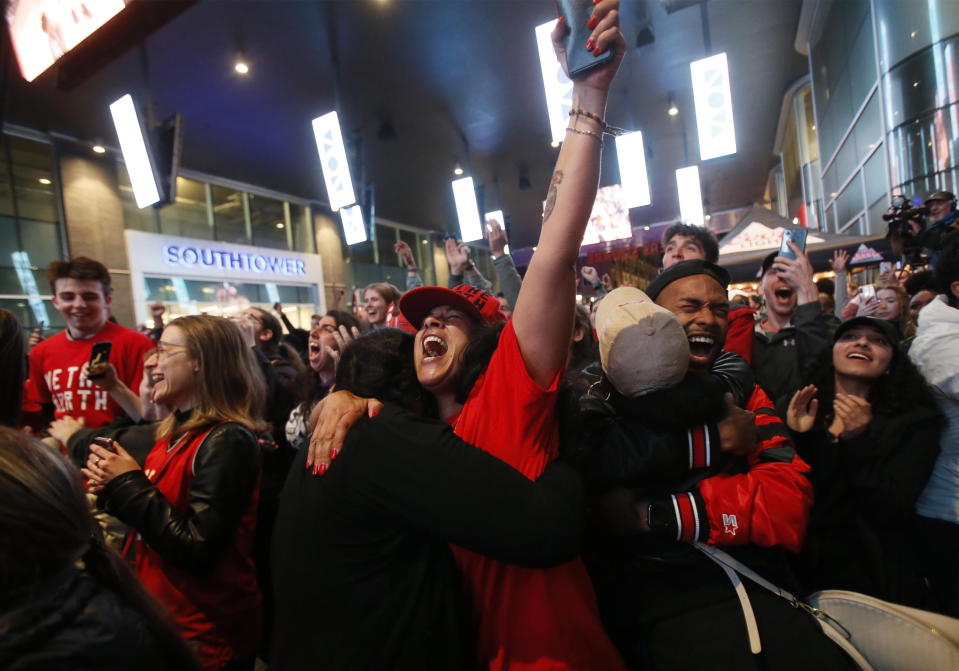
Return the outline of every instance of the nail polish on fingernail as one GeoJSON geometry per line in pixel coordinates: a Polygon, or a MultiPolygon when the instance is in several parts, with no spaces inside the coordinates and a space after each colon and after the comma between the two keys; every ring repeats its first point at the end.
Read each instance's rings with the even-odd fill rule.
{"type": "Polygon", "coordinates": [[[312,473],[314,476],[318,474],[320,470],[320,464],[314,464],[313,468],[312,469],[312,473]]]}
{"type": "Polygon", "coordinates": [[[332,461],[333,460],[337,457],[338,453],[338,449],[332,449],[330,453],[330,457],[332,461]]]}
{"type": "Polygon", "coordinates": [[[600,54],[600,50],[597,46],[592,52],[594,56],[599,56],[600,54]]]}
{"type": "Polygon", "coordinates": [[[310,460],[308,458],[305,464],[305,470],[310,470],[311,466],[312,468],[313,462],[310,460]]]}
{"type": "Polygon", "coordinates": [[[596,26],[598,22],[597,18],[595,16],[591,16],[587,24],[587,28],[590,29],[594,29],[596,26]]]}
{"type": "Polygon", "coordinates": [[[585,46],[587,51],[592,51],[594,47],[594,41],[592,38],[587,41],[585,46]]]}
{"type": "Polygon", "coordinates": [[[327,471],[328,467],[327,464],[320,464],[319,467],[319,473],[320,475],[324,475],[327,471]]]}

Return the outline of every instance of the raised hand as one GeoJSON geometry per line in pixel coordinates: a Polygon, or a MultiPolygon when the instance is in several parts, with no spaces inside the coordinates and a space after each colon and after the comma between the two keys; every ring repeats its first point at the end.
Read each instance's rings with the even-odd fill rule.
{"type": "Polygon", "coordinates": [[[739,456],[746,456],[754,450],[757,442],[757,432],[754,413],[743,409],[736,405],[732,394],[727,392],[725,398],[727,409],[727,416],[717,424],[720,438],[720,449],[724,452],[739,456]]]}
{"type": "Polygon", "coordinates": [[[399,255],[407,269],[412,269],[416,268],[416,263],[411,249],[407,243],[401,240],[395,242],[394,247],[394,251],[399,255]]]}
{"type": "Polygon", "coordinates": [[[586,282],[594,286],[600,282],[600,278],[595,267],[589,266],[583,266],[581,269],[581,275],[586,282]]]}
{"type": "Polygon", "coordinates": [[[818,410],[817,388],[811,384],[795,392],[790,402],[787,411],[787,424],[789,428],[798,433],[805,433],[813,428],[818,410]]]}
{"type": "MultiPolygon", "coordinates": [[[[598,55],[609,48],[613,50],[615,56],[610,62],[594,68],[574,81],[575,85],[607,92],[625,54],[625,41],[619,29],[619,0],[600,0],[594,8],[589,21],[594,27],[586,44],[578,45],[569,44],[569,48],[580,48],[589,50],[598,55]]],[[[563,38],[569,29],[561,17],[552,34],[553,46],[558,60],[567,76],[569,72],[566,55],[566,48],[563,38]]]]}
{"type": "Polygon", "coordinates": [[[505,247],[508,243],[505,231],[500,225],[499,222],[493,219],[486,220],[488,235],[488,239],[491,253],[494,258],[499,258],[505,255],[505,247]]]}
{"type": "Polygon", "coordinates": [[[469,255],[468,248],[463,244],[453,238],[447,238],[445,242],[444,248],[448,264],[449,264],[451,274],[456,275],[462,275],[469,261],[469,255]]]}
{"type": "Polygon", "coordinates": [[[844,249],[838,249],[834,251],[832,258],[829,260],[831,268],[834,272],[841,273],[846,271],[850,256],[844,249]]]}

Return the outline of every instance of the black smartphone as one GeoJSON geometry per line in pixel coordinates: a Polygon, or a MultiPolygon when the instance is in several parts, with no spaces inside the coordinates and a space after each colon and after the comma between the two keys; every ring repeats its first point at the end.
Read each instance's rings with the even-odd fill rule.
{"type": "MultiPolygon", "coordinates": [[[[89,363],[89,367],[91,368],[100,364],[109,362],[112,345],[111,341],[101,341],[94,344],[92,348],[89,363]]],[[[99,375],[89,375],[87,379],[98,379],[103,377],[103,373],[99,375]]]]}
{"type": "Polygon", "coordinates": [[[113,444],[113,442],[110,438],[104,437],[95,437],[92,442],[97,445],[115,454],[117,453],[116,449],[113,444]]]}
{"type": "Polygon", "coordinates": [[[586,27],[595,6],[591,0],[556,0],[558,14],[562,16],[569,30],[564,38],[569,76],[574,79],[587,73],[592,69],[608,62],[613,58],[613,51],[608,48],[597,56],[585,48],[593,29],[586,27]]]}
{"type": "Polygon", "coordinates": [[[806,244],[808,229],[804,228],[797,228],[795,229],[785,229],[783,235],[780,249],[779,256],[791,259],[796,259],[796,255],[788,244],[791,241],[804,252],[806,244]]]}

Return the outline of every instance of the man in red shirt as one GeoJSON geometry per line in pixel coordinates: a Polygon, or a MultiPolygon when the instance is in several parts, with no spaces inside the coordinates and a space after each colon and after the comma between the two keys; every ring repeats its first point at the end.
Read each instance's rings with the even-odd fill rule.
{"type": "Polygon", "coordinates": [[[100,262],[84,257],[77,257],[68,261],[54,261],[46,270],[53,294],[53,303],[67,323],[65,330],[39,343],[29,354],[29,383],[27,393],[27,404],[42,407],[42,417],[33,417],[33,423],[44,427],[44,420],[69,416],[84,422],[87,427],[98,427],[115,419],[123,412],[109,394],[86,377],[84,366],[89,360],[94,343],[108,341],[112,343],[109,361],[116,368],[117,377],[132,390],[139,390],[145,354],[154,348],[152,341],[142,334],[109,321],[109,307],[112,301],[111,279],[108,271],[100,262]]]}

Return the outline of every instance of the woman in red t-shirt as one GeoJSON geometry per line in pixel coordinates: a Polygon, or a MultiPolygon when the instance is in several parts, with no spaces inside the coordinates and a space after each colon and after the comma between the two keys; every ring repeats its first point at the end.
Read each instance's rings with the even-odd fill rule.
{"type": "Polygon", "coordinates": [[[171,613],[185,638],[195,646],[203,669],[253,669],[258,636],[260,599],[252,557],[260,473],[260,450],[255,434],[263,425],[255,418],[263,404],[263,382],[252,356],[235,324],[213,316],[186,316],[173,321],[164,330],[157,349],[158,362],[154,372],[154,401],[175,411],[157,427],[158,441],[146,458],[143,469],[115,442],[108,447],[92,444],[85,474],[106,500],[107,510],[137,531],[137,573],[146,587],[171,613]]]}

